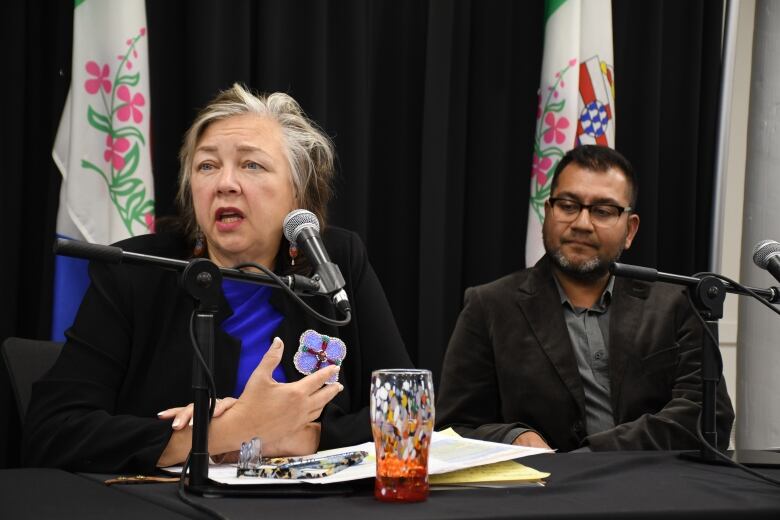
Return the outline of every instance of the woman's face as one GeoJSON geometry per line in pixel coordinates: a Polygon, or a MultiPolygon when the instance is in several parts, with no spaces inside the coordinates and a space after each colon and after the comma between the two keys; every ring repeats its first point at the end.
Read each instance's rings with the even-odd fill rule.
{"type": "Polygon", "coordinates": [[[256,262],[272,269],[281,239],[283,218],[296,207],[290,168],[284,152],[282,130],[277,122],[269,118],[251,114],[243,114],[214,122],[207,127],[197,143],[193,157],[191,176],[191,189],[196,220],[205,237],[211,259],[221,266],[232,266],[242,262],[256,262]]]}

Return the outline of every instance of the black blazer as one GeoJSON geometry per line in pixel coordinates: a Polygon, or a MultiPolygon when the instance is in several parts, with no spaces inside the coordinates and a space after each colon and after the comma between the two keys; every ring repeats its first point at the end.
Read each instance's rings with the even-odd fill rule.
{"type": "MultiPolygon", "coordinates": [[[[612,407],[616,428],[586,437],[583,387],[549,261],[544,257],[536,266],[466,291],[464,304],[446,354],[437,405],[438,426],[452,426],[464,436],[501,442],[513,428],[529,428],[538,431],[554,449],[569,451],[588,444],[594,450],[643,449],[686,449],[699,447],[695,432],[701,402],[700,356],[704,332],[692,311],[681,288],[663,283],[650,283],[616,278],[610,305],[609,362],[612,407]]],[[[717,430],[719,446],[727,447],[734,414],[723,379],[718,388],[717,430]]]]}
{"type": "MultiPolygon", "coordinates": [[[[50,466],[85,472],[152,472],[171,435],[170,422],[156,419],[159,411],[191,402],[192,349],[188,326],[194,303],[178,286],[178,273],[148,267],[92,263],[89,269],[91,282],[73,325],[67,332],[62,355],[49,373],[34,386],[25,427],[22,461],[27,466],[50,466]]],[[[353,312],[351,323],[343,328],[324,325],[309,316],[282,291],[274,291],[270,302],[285,316],[276,333],[285,343],[282,365],[289,382],[302,378],[292,364],[301,332],[309,328],[345,340],[348,352],[339,375],[345,389],[323,410],[320,448],[324,449],[371,440],[368,410],[370,374],[374,369],[412,366],[382,289],[357,234],[331,226],[322,237],[331,258],[342,270],[353,312]]],[[[215,338],[214,371],[218,397],[230,395],[234,387],[241,341],[228,335],[218,325],[215,338]]],[[[165,257],[187,258],[192,251],[182,236],[177,234],[157,234],[133,238],[117,244],[125,250],[165,257]]],[[[326,298],[308,298],[309,303],[323,315],[338,317],[326,298]]],[[[223,297],[216,321],[220,323],[233,312],[223,297]]]]}

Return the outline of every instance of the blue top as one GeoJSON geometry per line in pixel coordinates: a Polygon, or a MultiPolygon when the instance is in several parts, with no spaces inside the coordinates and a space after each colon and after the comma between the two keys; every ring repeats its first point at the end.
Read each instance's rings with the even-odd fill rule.
{"type": "MultiPolygon", "coordinates": [[[[270,347],[274,333],[285,317],[270,304],[271,288],[244,282],[224,279],[222,285],[225,296],[234,313],[222,323],[223,330],[228,334],[241,340],[241,348],[235,387],[233,391],[233,397],[237,397],[242,393],[247,382],[252,373],[270,347]]],[[[280,364],[273,372],[273,378],[278,382],[288,381],[280,364]]]]}

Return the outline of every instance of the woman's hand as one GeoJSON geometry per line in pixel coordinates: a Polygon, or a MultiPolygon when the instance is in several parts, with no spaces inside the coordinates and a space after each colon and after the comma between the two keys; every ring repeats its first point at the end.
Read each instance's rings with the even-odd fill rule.
{"type": "MultiPolygon", "coordinates": [[[[291,445],[311,447],[315,428],[309,425],[319,417],[325,405],[333,399],[344,387],[339,383],[325,384],[338,370],[338,366],[329,366],[292,383],[277,383],[271,375],[281,360],[283,349],[283,343],[280,338],[275,338],[271,346],[249,379],[241,396],[223,415],[224,420],[230,423],[233,435],[237,435],[238,444],[255,436],[261,437],[265,446],[291,447],[291,445]]],[[[317,426],[316,431],[317,444],[319,439],[319,430],[317,426]]]]}
{"type": "MultiPolygon", "coordinates": [[[[190,403],[188,406],[171,408],[158,413],[158,418],[165,420],[173,419],[171,426],[173,430],[180,430],[188,426],[192,426],[193,422],[193,403],[190,403]]],[[[213,416],[215,418],[219,417],[234,404],[237,400],[231,397],[225,397],[227,398],[217,399],[213,416]]]]}
{"type": "MultiPolygon", "coordinates": [[[[325,384],[338,370],[338,366],[329,366],[292,383],[277,383],[271,375],[282,359],[283,345],[280,338],[276,338],[250,377],[241,396],[236,400],[229,398],[222,399],[209,428],[209,453],[228,453],[238,450],[242,442],[258,437],[262,440],[268,454],[290,455],[316,453],[319,443],[319,425],[312,424],[320,415],[324,406],[334,398],[344,387],[339,383],[325,384]]],[[[158,466],[163,467],[180,463],[185,459],[191,445],[191,436],[185,428],[193,414],[189,405],[164,411],[165,418],[175,417],[179,419],[172,436],[158,461],[158,466]]]]}

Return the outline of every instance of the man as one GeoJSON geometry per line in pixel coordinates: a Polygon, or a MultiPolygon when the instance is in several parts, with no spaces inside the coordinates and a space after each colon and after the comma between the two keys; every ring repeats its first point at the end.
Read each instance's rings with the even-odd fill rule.
{"type": "MultiPolygon", "coordinates": [[[[693,449],[699,446],[696,431],[701,402],[700,353],[704,332],[681,287],[611,277],[607,268],[632,244],[641,220],[634,210],[638,189],[633,168],[621,154],[606,147],[582,146],[567,153],[557,165],[546,205],[543,237],[546,255],[533,267],[466,291],[464,307],[451,338],[445,359],[437,409],[439,427],[452,426],[461,434],[472,438],[568,451],[575,450],[693,449]]],[[[719,447],[727,447],[734,414],[723,380],[718,387],[717,433],[719,447]]]]}

